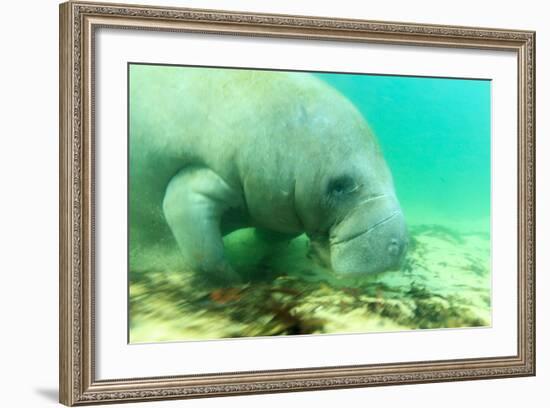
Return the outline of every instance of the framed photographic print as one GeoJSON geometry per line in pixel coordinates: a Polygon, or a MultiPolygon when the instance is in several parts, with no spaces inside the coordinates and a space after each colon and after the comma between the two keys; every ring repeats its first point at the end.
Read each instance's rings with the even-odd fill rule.
{"type": "Polygon", "coordinates": [[[60,6],[60,401],[66,405],[123,402],[535,375],[535,32],[463,27],[68,1],[60,6]]]}

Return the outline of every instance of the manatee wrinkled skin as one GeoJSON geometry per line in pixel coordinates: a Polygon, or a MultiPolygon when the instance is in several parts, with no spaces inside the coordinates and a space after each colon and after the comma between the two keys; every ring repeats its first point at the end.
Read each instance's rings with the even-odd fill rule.
{"type": "Polygon", "coordinates": [[[328,265],[339,275],[374,273],[399,267],[405,253],[408,241],[405,221],[395,194],[391,175],[375,139],[365,120],[352,103],[332,87],[310,74],[263,71],[166,67],[132,65],[130,71],[130,231],[132,238],[154,241],[170,230],[188,267],[213,279],[228,283],[239,278],[225,258],[222,237],[227,233],[245,227],[254,227],[265,233],[290,238],[306,233],[313,248],[320,249],[328,265]]]}

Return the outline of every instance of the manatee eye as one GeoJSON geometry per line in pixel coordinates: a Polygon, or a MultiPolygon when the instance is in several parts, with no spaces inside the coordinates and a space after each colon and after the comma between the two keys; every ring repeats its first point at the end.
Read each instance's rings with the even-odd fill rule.
{"type": "Polygon", "coordinates": [[[356,191],[359,187],[359,186],[352,177],[345,175],[331,179],[328,184],[327,188],[327,192],[329,196],[336,197],[356,191]]]}

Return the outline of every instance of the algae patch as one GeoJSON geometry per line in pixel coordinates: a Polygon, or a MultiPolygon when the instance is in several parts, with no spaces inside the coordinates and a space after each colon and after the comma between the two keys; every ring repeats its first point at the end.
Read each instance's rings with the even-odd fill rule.
{"type": "Polygon", "coordinates": [[[229,257],[234,260],[238,271],[247,278],[248,283],[226,288],[208,288],[197,285],[191,273],[182,269],[173,248],[156,248],[153,252],[142,251],[131,256],[129,297],[130,313],[130,343],[288,335],[382,332],[401,330],[487,326],[491,324],[490,240],[486,233],[463,233],[437,225],[410,226],[411,246],[401,270],[352,279],[339,278],[307,257],[308,241],[303,235],[287,243],[268,247],[255,241],[251,230],[238,231],[226,237],[225,242],[229,257]]]}

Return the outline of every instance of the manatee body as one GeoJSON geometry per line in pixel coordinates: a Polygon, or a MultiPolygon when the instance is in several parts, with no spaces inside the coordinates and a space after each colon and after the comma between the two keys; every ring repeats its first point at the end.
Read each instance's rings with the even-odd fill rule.
{"type": "Polygon", "coordinates": [[[327,264],[338,274],[368,274],[398,267],[406,251],[407,235],[404,218],[394,191],[392,178],[375,139],[365,120],[350,101],[332,87],[310,74],[244,70],[167,67],[132,65],[130,72],[130,232],[133,238],[155,240],[170,230],[188,267],[217,280],[229,282],[238,278],[225,257],[222,236],[239,228],[254,227],[268,235],[290,238],[306,232],[312,247],[324,253],[327,264]]]}

